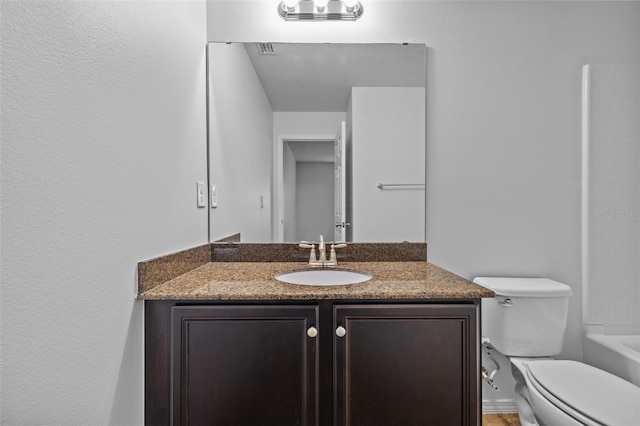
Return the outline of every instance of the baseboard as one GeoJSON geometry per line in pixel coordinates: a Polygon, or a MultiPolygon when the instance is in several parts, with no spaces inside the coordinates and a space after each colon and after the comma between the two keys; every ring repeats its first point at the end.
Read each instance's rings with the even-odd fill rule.
{"type": "Polygon", "coordinates": [[[518,411],[515,399],[504,399],[502,400],[483,400],[482,405],[482,413],[517,413],[518,411]]]}

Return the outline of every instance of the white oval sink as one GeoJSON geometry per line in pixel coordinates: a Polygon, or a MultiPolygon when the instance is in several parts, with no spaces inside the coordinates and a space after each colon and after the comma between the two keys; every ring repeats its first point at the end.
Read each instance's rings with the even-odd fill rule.
{"type": "Polygon", "coordinates": [[[283,282],[294,284],[316,286],[330,286],[354,284],[358,283],[365,282],[371,279],[371,275],[354,271],[339,270],[333,269],[319,269],[315,270],[311,270],[295,271],[279,274],[275,276],[276,279],[283,282]]]}

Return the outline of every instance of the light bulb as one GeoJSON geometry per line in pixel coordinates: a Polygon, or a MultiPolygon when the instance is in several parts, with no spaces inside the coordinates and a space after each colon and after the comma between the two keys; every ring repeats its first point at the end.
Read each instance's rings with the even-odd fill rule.
{"type": "Polygon", "coordinates": [[[347,11],[352,12],[355,10],[356,6],[358,6],[358,0],[344,0],[344,3],[347,9],[347,11]]]}
{"type": "Polygon", "coordinates": [[[324,11],[327,5],[329,0],[315,0],[314,3],[318,11],[320,12],[324,11]]]}
{"type": "Polygon", "coordinates": [[[283,0],[283,4],[285,8],[288,12],[291,12],[295,11],[298,1],[296,0],[283,0]]]}

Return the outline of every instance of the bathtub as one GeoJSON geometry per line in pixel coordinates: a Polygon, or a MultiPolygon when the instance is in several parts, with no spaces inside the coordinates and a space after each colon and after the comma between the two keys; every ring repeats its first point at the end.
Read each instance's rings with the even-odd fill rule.
{"type": "Polygon", "coordinates": [[[637,386],[640,386],[640,335],[609,335],[586,333],[583,343],[584,357],[584,362],[611,373],[633,383],[637,386]]]}

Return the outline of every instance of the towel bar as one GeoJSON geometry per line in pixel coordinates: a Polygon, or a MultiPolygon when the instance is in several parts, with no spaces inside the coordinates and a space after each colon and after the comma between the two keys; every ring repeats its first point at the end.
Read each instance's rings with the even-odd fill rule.
{"type": "Polygon", "coordinates": [[[382,183],[378,183],[376,187],[382,190],[387,189],[420,189],[425,187],[425,184],[416,184],[400,183],[396,184],[382,183]]]}

